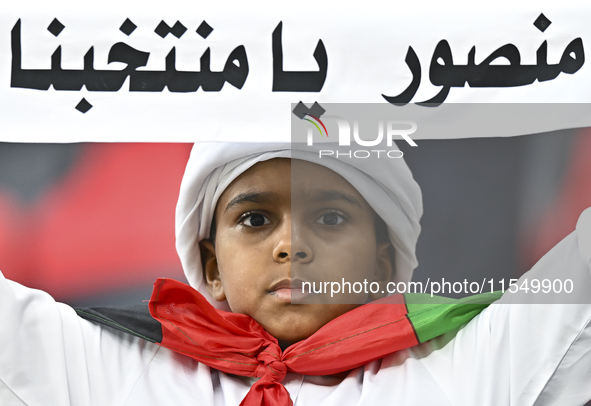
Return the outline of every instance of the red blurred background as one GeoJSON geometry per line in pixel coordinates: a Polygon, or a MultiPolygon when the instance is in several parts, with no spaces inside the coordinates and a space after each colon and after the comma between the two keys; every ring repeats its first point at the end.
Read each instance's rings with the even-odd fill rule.
{"type": "Polygon", "coordinates": [[[77,303],[93,302],[97,296],[111,296],[116,302],[134,298],[138,289],[149,299],[149,286],[159,275],[183,280],[182,270],[174,246],[174,211],[181,179],[192,145],[186,144],[146,144],[109,144],[31,145],[3,144],[1,148],[3,161],[0,188],[0,268],[6,276],[23,284],[50,292],[56,299],[77,303]]]}

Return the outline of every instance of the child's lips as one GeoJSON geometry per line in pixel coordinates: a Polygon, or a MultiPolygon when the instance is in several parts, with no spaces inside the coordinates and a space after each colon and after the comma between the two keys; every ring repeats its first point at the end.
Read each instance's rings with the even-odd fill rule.
{"type": "Polygon", "coordinates": [[[287,303],[299,303],[308,296],[311,294],[309,293],[304,293],[302,289],[302,281],[298,279],[291,280],[287,279],[279,282],[274,285],[269,291],[269,293],[277,297],[281,301],[287,303]]]}

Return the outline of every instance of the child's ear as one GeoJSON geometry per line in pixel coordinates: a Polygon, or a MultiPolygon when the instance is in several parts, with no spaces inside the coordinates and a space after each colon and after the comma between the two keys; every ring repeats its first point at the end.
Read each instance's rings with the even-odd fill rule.
{"type": "Polygon", "coordinates": [[[380,285],[380,288],[377,293],[370,293],[370,300],[376,300],[387,295],[381,292],[387,292],[387,284],[390,282],[395,271],[394,264],[394,248],[389,240],[383,242],[378,245],[376,253],[376,268],[374,277],[374,281],[380,285]]]}
{"type": "Polygon", "coordinates": [[[200,240],[199,245],[203,270],[203,274],[209,294],[217,301],[224,301],[226,298],[219,272],[216,254],[215,253],[215,248],[213,244],[210,240],[200,240]]]}

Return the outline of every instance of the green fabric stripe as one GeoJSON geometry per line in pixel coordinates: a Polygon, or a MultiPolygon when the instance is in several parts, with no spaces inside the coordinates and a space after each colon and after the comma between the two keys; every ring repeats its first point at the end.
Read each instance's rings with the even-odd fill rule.
{"type": "Polygon", "coordinates": [[[491,303],[497,300],[502,296],[501,292],[493,292],[491,293],[485,293],[460,299],[454,299],[435,296],[432,297],[427,294],[405,294],[405,298],[408,311],[408,316],[415,330],[417,337],[421,343],[436,337],[454,329],[460,327],[468,322],[482,311],[491,303]]]}

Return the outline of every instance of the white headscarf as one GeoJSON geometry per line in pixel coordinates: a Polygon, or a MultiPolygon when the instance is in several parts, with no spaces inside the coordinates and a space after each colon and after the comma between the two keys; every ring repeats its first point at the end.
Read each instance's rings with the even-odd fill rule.
{"type": "Polygon", "coordinates": [[[282,143],[242,143],[202,142],[194,145],[182,182],[176,212],[176,247],[186,276],[190,284],[206,297],[217,308],[228,310],[227,303],[215,301],[207,291],[203,276],[198,242],[209,237],[212,220],[219,197],[234,179],[258,162],[276,158],[289,158],[305,160],[327,167],[346,179],[363,197],[388,226],[389,236],[395,251],[395,273],[392,280],[396,282],[407,282],[411,280],[412,274],[418,263],[416,258],[415,249],[420,230],[419,221],[422,215],[422,199],[420,190],[403,158],[382,157],[377,159],[336,159],[324,156],[319,160],[317,152],[311,152],[308,146],[305,151],[296,144],[282,143]]]}

